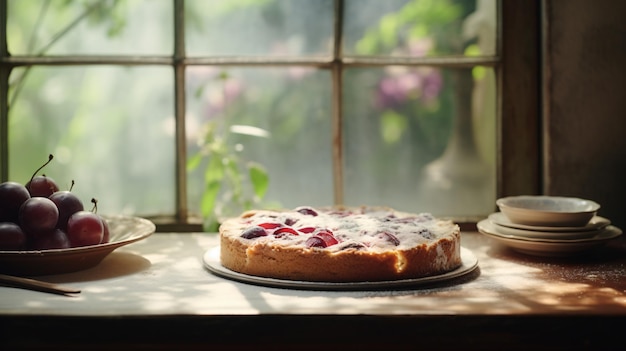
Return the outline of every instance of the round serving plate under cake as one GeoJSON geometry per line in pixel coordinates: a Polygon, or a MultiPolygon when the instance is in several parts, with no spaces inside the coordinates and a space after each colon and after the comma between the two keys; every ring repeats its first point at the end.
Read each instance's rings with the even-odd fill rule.
{"type": "Polygon", "coordinates": [[[221,265],[220,258],[220,246],[207,250],[203,256],[203,262],[206,269],[217,276],[240,282],[270,287],[309,290],[372,290],[389,289],[412,288],[423,288],[453,280],[467,275],[474,271],[478,266],[478,261],[475,255],[467,248],[461,247],[461,266],[447,273],[419,278],[381,281],[339,282],[329,282],[311,281],[293,280],[269,278],[244,274],[230,270],[221,265]]]}

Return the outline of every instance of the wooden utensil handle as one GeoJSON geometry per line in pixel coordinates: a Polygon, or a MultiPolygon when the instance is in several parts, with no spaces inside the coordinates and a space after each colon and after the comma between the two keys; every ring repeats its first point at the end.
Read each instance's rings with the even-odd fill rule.
{"type": "Polygon", "coordinates": [[[0,285],[19,288],[64,295],[78,294],[82,290],[74,288],[60,285],[37,280],[28,278],[12,276],[3,274],[0,274],[0,285]]]}

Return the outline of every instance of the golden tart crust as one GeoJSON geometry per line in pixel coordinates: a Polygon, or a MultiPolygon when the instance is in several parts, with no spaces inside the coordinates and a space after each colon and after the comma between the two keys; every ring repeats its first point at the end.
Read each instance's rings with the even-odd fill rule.
{"type": "Polygon", "coordinates": [[[297,209],[276,211],[256,210],[245,212],[241,216],[224,221],[220,227],[220,258],[222,266],[240,273],[271,278],[307,281],[338,282],[383,281],[418,278],[440,274],[456,269],[461,265],[460,250],[460,228],[450,221],[435,218],[429,214],[411,214],[380,207],[330,207],[320,208],[302,207],[297,209]],[[310,245],[321,241],[310,240],[321,232],[332,232],[331,244],[326,247],[310,245]],[[263,236],[246,238],[245,232],[251,228],[260,231],[259,224],[267,227],[263,236]],[[287,234],[275,234],[278,228],[289,228],[287,234]],[[293,228],[296,235],[289,234],[293,228]]]}

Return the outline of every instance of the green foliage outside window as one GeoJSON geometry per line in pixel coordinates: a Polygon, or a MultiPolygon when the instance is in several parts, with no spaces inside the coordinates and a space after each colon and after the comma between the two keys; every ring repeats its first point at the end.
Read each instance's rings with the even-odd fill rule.
{"type": "MultiPolygon", "coordinates": [[[[187,172],[191,175],[201,173],[201,184],[189,180],[190,193],[201,192],[198,207],[206,229],[213,232],[223,217],[256,207],[282,207],[287,202],[284,194],[277,194],[276,188],[282,180],[275,172],[290,172],[288,161],[316,148],[313,133],[330,135],[330,82],[330,71],[312,67],[246,68],[230,66],[187,66],[187,99],[196,99],[198,126],[186,125],[195,136],[188,138],[187,172]],[[200,100],[210,90],[217,91],[222,103],[217,110],[200,100]],[[299,149],[293,147],[302,143],[306,133],[308,144],[299,149]],[[260,78],[254,78],[262,69],[267,73],[260,78]],[[203,76],[202,69],[211,69],[211,74],[203,76]],[[276,84],[271,77],[277,77],[282,83],[276,84]]],[[[347,127],[358,126],[359,131],[344,129],[344,148],[350,148],[372,135],[378,138],[362,148],[382,144],[370,155],[371,179],[385,179],[400,145],[410,145],[416,156],[415,164],[424,165],[443,153],[450,138],[455,116],[454,70],[431,66],[344,67],[344,109],[347,127]]],[[[342,49],[350,56],[402,56],[421,57],[482,55],[474,41],[463,39],[460,34],[463,19],[475,10],[474,1],[448,0],[414,0],[394,3],[395,9],[367,23],[368,29],[342,49]]],[[[32,29],[31,37],[10,37],[11,47],[19,46],[22,53],[45,56],[66,36],[85,24],[109,37],[123,36],[131,23],[125,15],[137,2],[120,0],[94,1],[14,1],[8,5],[25,7],[19,13],[24,17],[10,21],[32,29]],[[32,38],[45,38],[46,42],[37,42],[32,38]]],[[[23,160],[39,160],[62,144],[68,148],[80,148],[89,111],[70,111],[63,105],[51,107],[58,110],[37,110],[42,106],[52,106],[42,97],[43,89],[24,89],[27,79],[42,80],[30,85],[45,87],[47,73],[36,66],[15,69],[11,76],[9,100],[11,109],[18,98],[29,103],[17,104],[10,115],[33,120],[31,131],[9,128],[12,147],[19,148],[23,160]],[[47,137],[34,140],[26,132],[47,137]],[[70,126],[62,131],[59,126],[70,126]]],[[[220,1],[210,20],[218,22],[232,13],[254,11],[276,33],[285,33],[291,10],[298,10],[298,2],[259,1],[220,1]]],[[[139,124],[144,121],[115,106],[110,107],[100,132],[106,139],[124,135],[123,122],[136,117],[139,124]]],[[[302,45],[304,55],[314,54],[330,45],[328,37],[318,31],[306,31],[299,40],[284,37],[285,45],[302,45]]],[[[203,32],[208,21],[196,7],[203,2],[186,1],[186,30],[203,32]]],[[[96,90],[72,91],[72,87],[65,85],[63,93],[85,100],[98,98],[96,90]]],[[[159,193],[144,190],[145,200],[135,199],[138,207],[164,200],[159,193]]],[[[32,170],[30,166],[10,171],[22,181],[32,170]]],[[[106,151],[124,158],[126,151],[120,148],[106,151]]],[[[476,81],[485,73],[480,66],[473,69],[476,81]]],[[[132,170],[119,170],[120,177],[128,178],[132,170]]],[[[81,75],[78,71],[68,70],[68,75],[81,75]]],[[[26,30],[12,30],[11,33],[30,33],[26,30]]],[[[312,24],[320,20],[305,16],[312,24]]],[[[358,8],[360,2],[345,2],[358,8]]]]}

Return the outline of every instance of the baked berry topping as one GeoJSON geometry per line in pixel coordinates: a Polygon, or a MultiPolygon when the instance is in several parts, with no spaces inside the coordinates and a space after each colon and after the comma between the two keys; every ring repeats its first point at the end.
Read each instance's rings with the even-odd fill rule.
{"type": "Polygon", "coordinates": [[[316,234],[310,237],[305,243],[307,247],[326,247],[338,244],[338,240],[334,237],[332,232],[328,230],[322,230],[316,234]]]}
{"type": "Polygon", "coordinates": [[[328,246],[339,243],[338,242],[334,235],[332,231],[327,229],[322,229],[324,230],[320,230],[320,232],[316,235],[321,237],[330,245],[328,246]]]}
{"type": "Polygon", "coordinates": [[[413,217],[413,220],[417,223],[425,222],[433,220],[435,218],[432,214],[428,213],[423,213],[416,217],[413,217]]]}
{"type": "Polygon", "coordinates": [[[426,228],[422,228],[424,229],[419,230],[418,234],[422,236],[427,239],[434,239],[435,237],[435,235],[426,228]]]}
{"type": "Polygon", "coordinates": [[[318,212],[313,209],[314,208],[302,206],[304,207],[299,207],[295,209],[295,211],[305,215],[316,216],[318,216],[318,212]]]}
{"type": "Polygon", "coordinates": [[[318,247],[323,248],[327,247],[327,246],[324,240],[319,237],[315,236],[311,236],[313,237],[310,237],[306,240],[305,245],[310,248],[313,247],[318,247]]]}
{"type": "Polygon", "coordinates": [[[314,232],[317,229],[314,227],[305,227],[297,229],[297,230],[302,233],[306,233],[306,234],[314,232]]]}
{"type": "Polygon", "coordinates": [[[381,234],[384,238],[386,240],[389,242],[390,242],[396,246],[400,245],[400,241],[395,235],[388,232],[382,232],[381,234]]]}
{"type": "Polygon", "coordinates": [[[274,229],[282,226],[282,224],[278,223],[262,223],[257,225],[265,229],[274,229]]]}
{"type": "Polygon", "coordinates": [[[272,234],[276,237],[279,238],[281,238],[290,235],[299,235],[297,231],[289,227],[283,227],[278,229],[272,234]]]}
{"type": "Polygon", "coordinates": [[[244,230],[241,235],[242,238],[251,239],[263,236],[267,236],[268,235],[266,231],[263,227],[259,226],[253,226],[244,230]]]}
{"type": "Polygon", "coordinates": [[[288,218],[286,219],[285,219],[284,223],[286,224],[284,225],[292,226],[298,222],[298,219],[288,218]]]}
{"type": "Polygon", "coordinates": [[[351,242],[353,243],[347,243],[345,246],[341,247],[341,250],[353,249],[358,250],[366,249],[367,247],[365,244],[356,242],[351,242]]]}
{"type": "Polygon", "coordinates": [[[417,221],[417,218],[415,217],[405,217],[401,218],[395,218],[394,221],[396,223],[412,223],[417,221]]]}
{"type": "Polygon", "coordinates": [[[327,213],[329,214],[329,215],[340,218],[347,217],[356,213],[352,212],[353,211],[332,211],[327,213]]]}

